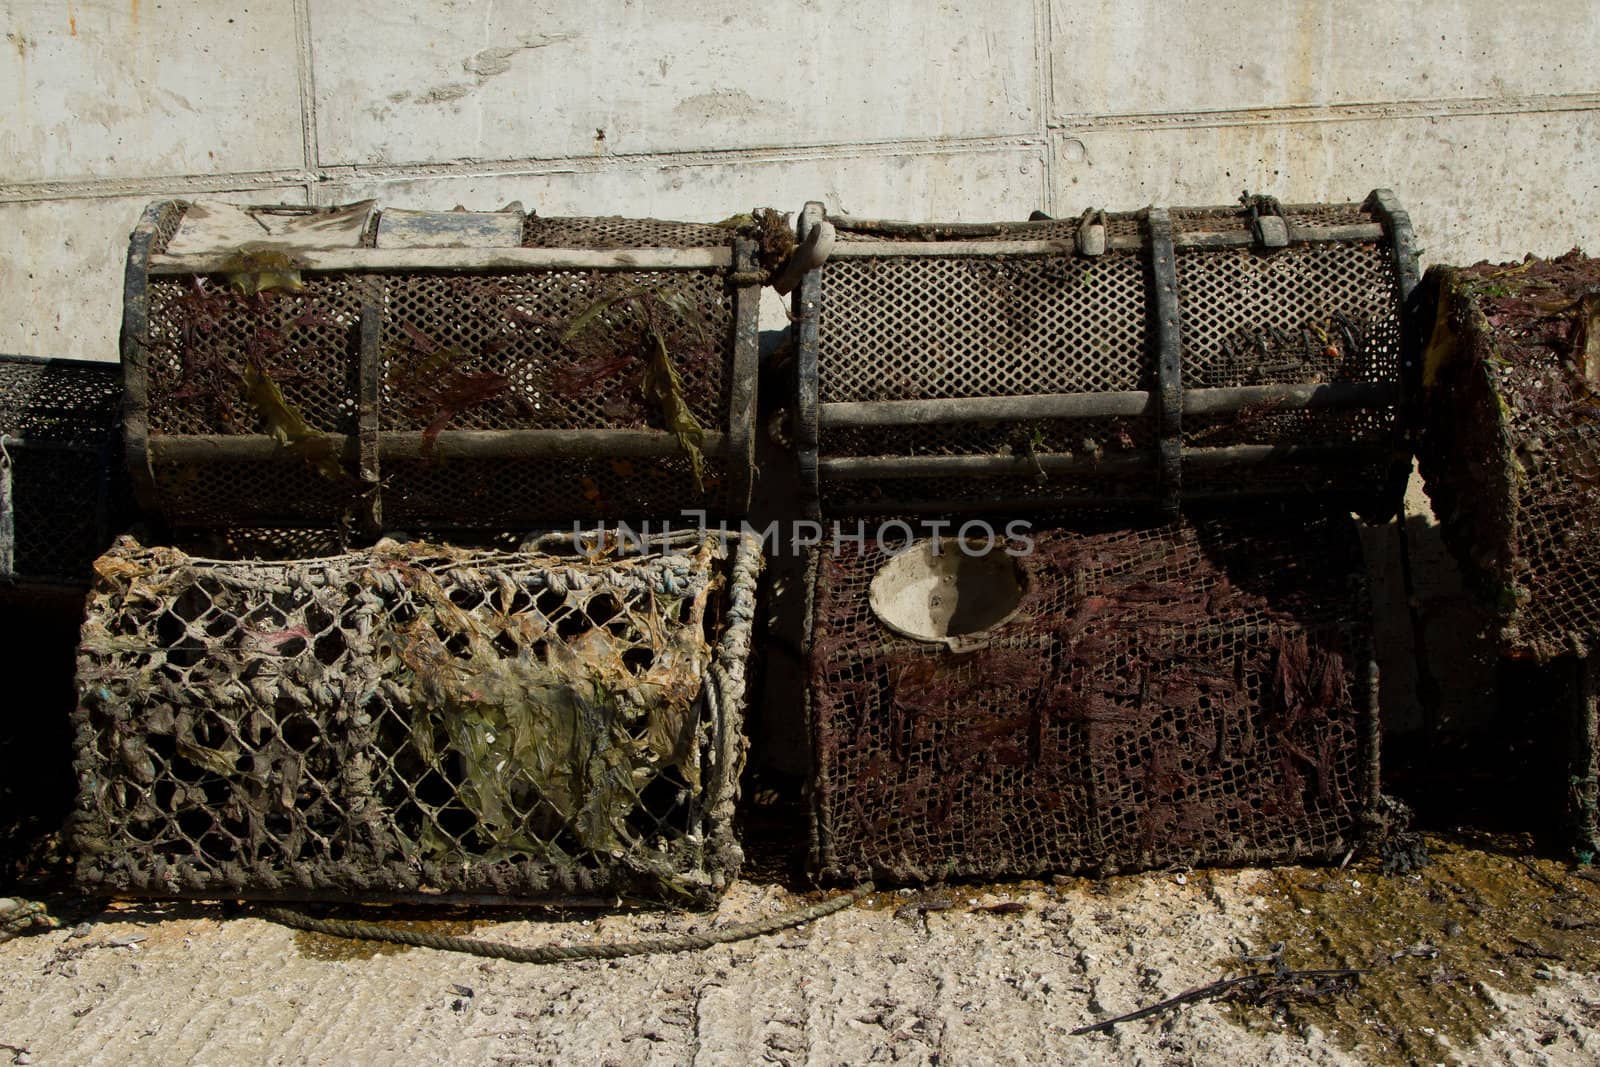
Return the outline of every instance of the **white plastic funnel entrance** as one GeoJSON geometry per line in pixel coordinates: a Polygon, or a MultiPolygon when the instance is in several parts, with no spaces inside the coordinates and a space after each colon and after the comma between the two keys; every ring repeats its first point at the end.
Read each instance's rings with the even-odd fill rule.
{"type": "Polygon", "coordinates": [[[918,640],[943,643],[955,652],[984,646],[988,633],[1017,615],[1025,582],[1017,561],[999,546],[985,546],[980,542],[962,543],[947,539],[939,542],[937,552],[933,541],[919,542],[883,566],[870,585],[870,605],[876,617],[893,632],[918,640]]]}

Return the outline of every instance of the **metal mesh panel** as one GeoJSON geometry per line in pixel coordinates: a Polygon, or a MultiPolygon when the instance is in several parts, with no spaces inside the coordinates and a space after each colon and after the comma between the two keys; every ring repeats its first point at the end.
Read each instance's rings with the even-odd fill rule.
{"type": "Polygon", "coordinates": [[[164,254],[177,232],[190,205],[188,201],[169,201],[163,205],[152,237],[151,254],[164,254]]]}
{"type": "Polygon", "coordinates": [[[816,860],[827,877],[908,881],[1157,867],[1173,863],[1264,862],[1337,857],[1351,847],[1376,787],[1369,612],[1355,530],[1343,515],[1290,513],[1144,530],[1036,531],[1033,553],[1019,557],[1026,583],[1016,619],[992,631],[987,648],[961,653],[893,635],[869,608],[868,587],[886,556],[819,557],[815,589],[810,701],[816,752],[816,860]]]}
{"type": "Polygon", "coordinates": [[[1144,281],[1138,257],[1132,253],[1110,253],[1092,262],[1070,256],[1007,259],[992,257],[833,259],[823,268],[818,357],[819,397],[824,402],[1035,395],[1041,393],[1138,389],[1146,379],[1144,281]]]}
{"type": "MultiPolygon", "coordinates": [[[[494,526],[524,527],[573,518],[623,518],[685,506],[734,515],[748,504],[748,411],[733,412],[737,373],[754,375],[756,333],[735,331],[735,304],[755,292],[754,275],[731,287],[727,267],[618,271],[567,268],[302,271],[297,292],[285,287],[244,295],[236,275],[144,274],[136,260],[128,309],[144,319],[128,335],[129,389],[148,432],[150,459],[131,468],[146,499],[176,528],[356,524],[371,530],[384,507],[398,519],[464,525],[480,515],[494,526]],[[494,506],[453,496],[444,465],[432,462],[442,433],[478,466],[500,459],[515,472],[496,479],[494,506]],[[703,487],[684,479],[693,440],[691,420],[741,453],[706,456],[709,478],[703,487]],[[659,459],[609,460],[653,449],[660,443],[625,433],[644,430],[675,433],[678,451],[659,459]],[[590,432],[574,465],[548,456],[573,443],[539,435],[567,430],[590,432]],[[320,434],[344,435],[346,446],[335,455],[320,434]],[[563,466],[583,467],[570,486],[555,476],[563,466]],[[192,436],[249,437],[256,440],[185,442],[192,436]],[[377,392],[377,404],[362,408],[363,389],[377,392]]],[[[545,249],[729,249],[736,232],[719,226],[620,218],[525,219],[525,242],[545,249]]],[[[186,204],[163,204],[142,223],[158,248],[167,241],[186,204]]],[[[485,479],[475,474],[464,486],[477,492],[485,479]]]]}
{"type": "Polygon", "coordinates": [[[451,429],[519,429],[643,428],[661,422],[640,389],[652,343],[640,304],[619,299],[573,339],[562,336],[586,310],[630,292],[659,290],[675,294],[673,303],[654,298],[649,310],[682,379],[684,399],[703,428],[719,429],[725,424],[730,374],[727,357],[733,301],[718,271],[608,272],[546,271],[495,274],[397,275],[386,280],[381,349],[384,354],[382,405],[384,429],[422,430],[444,413],[451,429]],[[474,403],[450,403],[452,382],[496,384],[474,403]]]}
{"type": "Polygon", "coordinates": [[[1399,371],[1398,297],[1392,255],[1381,244],[1340,242],[1299,245],[1264,256],[1248,248],[1185,251],[1176,260],[1183,319],[1182,342],[1184,383],[1187,388],[1349,381],[1398,381],[1399,371]]]}
{"type": "Polygon", "coordinates": [[[525,247],[584,249],[618,249],[663,247],[682,248],[727,246],[733,231],[716,225],[618,217],[558,217],[544,218],[530,214],[525,221],[523,242],[525,247]]]}
{"type": "Polygon", "coordinates": [[[384,464],[388,489],[383,503],[386,524],[433,523],[473,529],[513,528],[533,516],[550,524],[580,521],[633,521],[676,516],[684,509],[703,508],[713,515],[729,511],[727,465],[716,459],[706,459],[702,480],[703,493],[696,490],[689,460],[680,457],[625,459],[507,459],[391,460],[384,464]]]}
{"type": "Polygon", "coordinates": [[[303,292],[273,291],[248,297],[235,291],[220,277],[154,278],[150,281],[147,355],[150,432],[173,434],[247,434],[268,432],[265,416],[248,400],[242,379],[247,363],[254,362],[280,387],[284,398],[314,429],[336,433],[355,433],[358,390],[360,297],[355,276],[335,274],[306,275],[303,292]]]}
{"type": "Polygon", "coordinates": [[[285,562],[222,562],[124,542],[100,560],[79,655],[78,770],[82,785],[74,827],[81,880],[94,888],[156,894],[345,898],[412,898],[460,895],[526,899],[639,895],[679,902],[706,900],[733,878],[741,858],[730,824],[742,756],[743,675],[760,554],[753,538],[722,548],[712,540],[644,555],[593,558],[383,542],[368,552],[285,562]]]}
{"type": "Polygon", "coordinates": [[[351,526],[357,503],[348,481],[329,478],[308,464],[269,460],[241,459],[224,462],[150,462],[150,476],[161,500],[162,518],[174,527],[225,528],[239,522],[258,522],[288,525],[351,526]]]}
{"type": "Polygon", "coordinates": [[[1600,422],[1594,406],[1594,368],[1586,368],[1586,349],[1592,349],[1594,293],[1600,289],[1600,261],[1571,253],[1558,259],[1498,267],[1486,264],[1464,269],[1436,268],[1426,277],[1422,306],[1442,305],[1427,356],[1428,372],[1438,376],[1426,393],[1419,459],[1443,534],[1486,609],[1497,619],[1501,646],[1510,654],[1548,660],[1580,648],[1593,648],[1600,635],[1600,555],[1592,536],[1600,524],[1600,422]]]}
{"type": "Polygon", "coordinates": [[[90,562],[103,550],[126,511],[126,503],[113,480],[121,466],[118,426],[122,389],[120,369],[113,364],[0,356],[0,442],[5,450],[0,465],[10,466],[0,483],[7,495],[0,505],[8,511],[13,539],[8,558],[0,554],[0,584],[88,584],[90,562]]]}

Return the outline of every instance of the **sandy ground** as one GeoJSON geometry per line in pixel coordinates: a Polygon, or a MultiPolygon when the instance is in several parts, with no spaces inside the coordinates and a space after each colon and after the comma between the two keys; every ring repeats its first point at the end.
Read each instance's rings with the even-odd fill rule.
{"type": "MultiPolygon", "coordinates": [[[[421,949],[382,948],[300,933],[212,905],[115,903],[86,922],[0,944],[0,1064],[290,1063],[657,1064],[1314,1063],[1420,1062],[1594,1064],[1600,1054],[1600,885],[1583,872],[1482,847],[1435,842],[1435,862],[1420,873],[1390,877],[1355,868],[1175,872],[1092,881],[887,893],[793,931],[695,953],[547,966],[519,965],[421,949]],[[1370,967],[1358,990],[1318,1002],[1292,997],[1273,1005],[1211,1000],[1081,1037],[1070,1030],[1228,976],[1272,969],[1239,959],[1281,941],[1289,968],[1370,967]]],[[[739,882],[714,913],[627,912],[581,917],[473,916],[470,937],[521,944],[625,939],[742,921],[806,902],[778,885],[739,882]]]]}

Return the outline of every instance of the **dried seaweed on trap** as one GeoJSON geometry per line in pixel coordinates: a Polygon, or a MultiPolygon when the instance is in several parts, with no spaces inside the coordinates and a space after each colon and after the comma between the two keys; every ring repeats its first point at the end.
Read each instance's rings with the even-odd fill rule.
{"type": "MultiPolygon", "coordinates": [[[[704,429],[696,419],[685,396],[683,379],[673,362],[668,336],[683,338],[687,350],[702,359],[711,358],[715,345],[698,310],[686,295],[668,286],[642,286],[627,287],[600,297],[574,317],[560,338],[568,346],[591,330],[602,332],[625,328],[631,310],[633,321],[642,324],[646,349],[641,385],[642,396],[654,405],[665,428],[676,436],[679,446],[690,459],[696,491],[704,493],[704,429]]],[[[598,360],[592,357],[586,365],[595,366],[598,360]]]]}
{"type": "MultiPolygon", "coordinates": [[[[692,712],[711,655],[702,626],[711,585],[655,599],[654,610],[681,623],[668,628],[650,615],[586,629],[567,640],[552,640],[551,621],[538,613],[510,613],[517,593],[499,577],[487,621],[461,609],[429,570],[394,563],[369,577],[380,592],[407,596],[416,613],[398,624],[391,615],[373,631],[374,648],[393,648],[393,657],[378,660],[385,675],[411,691],[413,741],[424,763],[435,764],[444,752],[455,754],[464,775],[457,794],[492,845],[483,855],[490,860],[539,848],[536,842],[569,827],[582,848],[607,853],[622,849],[630,834],[626,823],[642,790],[665,768],[673,769],[691,790],[701,786],[692,712]]],[[[428,825],[421,845],[429,853],[452,853],[457,844],[428,825]]],[[[612,605],[594,606],[593,601],[565,606],[594,620],[612,605]]]]}
{"type": "Polygon", "coordinates": [[[732,556],[710,538],[692,546],[597,559],[384,542],[366,552],[280,562],[216,561],[125,542],[102,558],[80,648],[78,734],[81,791],[75,829],[84,880],[101,887],[155,893],[386,897],[446,892],[530,898],[624,893],[703,901],[727,882],[740,861],[730,822],[743,750],[739,728],[759,544],[740,538],[732,556]]]}
{"type": "Polygon", "coordinates": [[[338,458],[332,437],[309,425],[301,413],[287,402],[276,381],[255,361],[246,362],[242,377],[246,397],[266,424],[269,434],[282,446],[299,455],[325,477],[335,481],[343,481],[347,476],[338,458]]]}
{"type": "Polygon", "coordinates": [[[298,292],[304,288],[299,266],[288,254],[271,246],[247,244],[242,246],[222,264],[222,271],[231,287],[248,297],[271,290],[298,292]]]}

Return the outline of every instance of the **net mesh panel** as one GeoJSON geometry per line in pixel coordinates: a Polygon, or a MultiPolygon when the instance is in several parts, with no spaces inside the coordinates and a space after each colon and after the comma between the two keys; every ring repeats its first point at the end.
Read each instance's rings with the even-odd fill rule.
{"type": "MultiPolygon", "coordinates": [[[[1113,249],[1100,256],[1009,257],[992,254],[832,259],[822,268],[817,357],[819,401],[832,403],[1152,390],[1155,382],[1145,251],[1113,249]]],[[[1399,383],[1398,282],[1387,240],[1302,243],[1266,254],[1250,248],[1179,248],[1177,255],[1184,389],[1347,382],[1399,383]]],[[[1027,449],[1078,455],[1154,444],[1152,417],[1111,420],[1022,420],[1009,424],[922,426],[914,430],[819,427],[819,456],[1012,455],[1027,449]]],[[[1197,448],[1252,444],[1393,445],[1400,432],[1398,410],[1386,407],[1312,412],[1247,408],[1234,415],[1185,420],[1183,446],[1197,448]]],[[[1361,492],[1386,483],[1386,463],[1352,463],[1345,474],[1306,477],[1298,466],[1284,472],[1262,465],[1231,469],[1223,476],[1194,471],[1196,493],[1224,492],[1231,486],[1312,487],[1361,492]]],[[[901,500],[980,500],[996,495],[996,478],[910,479],[901,500]]],[[[1247,233],[1250,219],[1237,208],[1178,209],[1171,212],[1177,234],[1247,233]]],[[[1378,220],[1358,204],[1285,207],[1291,226],[1373,225],[1378,220]]],[[[1079,493],[1081,483],[1110,485],[1119,475],[1052,475],[1032,488],[1003,475],[1006,496],[1045,498],[1079,493]]],[[[1077,233],[1077,219],[970,237],[969,241],[1067,239],[1077,233]]],[[[824,508],[858,508],[875,488],[826,476],[819,485],[824,508]]],[[[901,243],[929,239],[962,242],[930,224],[927,237],[844,232],[845,240],[901,243]]],[[[1136,215],[1107,215],[1111,237],[1140,237],[1144,225],[1136,215]]],[[[1143,496],[1154,490],[1154,460],[1143,496]]]]}
{"type": "Polygon", "coordinates": [[[1424,280],[1423,306],[1442,305],[1443,330],[1434,333],[1426,361],[1439,365],[1437,384],[1425,389],[1424,425],[1418,451],[1425,482],[1446,541],[1482,604],[1498,620],[1500,644],[1508,654],[1549,660],[1579,648],[1593,648],[1600,635],[1600,551],[1594,547],[1594,531],[1600,528],[1600,416],[1583,365],[1600,284],[1600,261],[1570,253],[1558,259],[1499,266],[1484,264],[1464,269],[1434,268],[1424,280]]]}
{"type": "Polygon", "coordinates": [[[108,545],[112,529],[126,513],[126,501],[112,480],[121,466],[119,423],[123,384],[117,364],[0,356],[0,430],[10,471],[10,499],[3,503],[10,509],[14,540],[10,575],[0,574],[0,585],[87,585],[92,560],[108,545]]]}
{"type": "Polygon", "coordinates": [[[848,258],[832,260],[823,267],[818,357],[820,401],[828,402],[1036,395],[1040,393],[1117,391],[1141,388],[1145,379],[1145,309],[1142,267],[1137,252],[1110,252],[1093,260],[1064,256],[1005,259],[993,256],[848,258]]]}
{"type": "Polygon", "coordinates": [[[660,416],[643,396],[641,387],[652,346],[647,310],[664,341],[682,380],[682,396],[702,428],[719,429],[725,424],[730,381],[723,353],[732,328],[732,298],[717,271],[611,272],[547,271],[499,274],[401,275],[386,280],[383,330],[382,425],[386,430],[424,430],[439,415],[449,413],[448,429],[637,429],[660,424],[660,416]],[[465,382],[504,379],[485,399],[455,411],[439,393],[439,375],[465,382]],[[648,295],[649,309],[623,294],[663,289],[676,295],[678,307],[648,295]],[[617,302],[595,314],[574,338],[562,339],[581,317],[608,299],[617,302]]]}
{"type": "Polygon", "coordinates": [[[390,459],[383,465],[390,488],[383,499],[385,524],[447,523],[473,529],[516,527],[532,511],[551,523],[642,520],[678,516],[683,509],[704,507],[712,515],[732,510],[726,462],[720,458],[705,458],[700,491],[695,486],[691,464],[685,456],[639,458],[435,459],[390,459]]]}
{"type": "Polygon", "coordinates": [[[525,219],[523,241],[524,247],[613,250],[618,249],[668,247],[674,248],[719,247],[727,245],[732,231],[716,225],[618,217],[540,217],[531,214],[525,219]]]}
{"type": "Polygon", "coordinates": [[[82,784],[73,830],[82,882],[100,890],[166,895],[382,899],[434,894],[541,899],[634,895],[675,902],[706,901],[735,875],[741,856],[730,826],[742,756],[744,669],[760,554],[756,540],[707,541],[678,549],[604,558],[382,542],[371,551],[280,562],[223,562],[123,541],[100,560],[78,656],[77,770],[82,784]]]}
{"type": "Polygon", "coordinates": [[[1170,528],[1036,531],[1033,553],[1019,558],[1026,585],[1017,618],[995,630],[988,648],[959,654],[890,633],[869,608],[869,584],[887,556],[820,556],[815,587],[810,700],[816,755],[816,859],[828,878],[910,881],[1161,867],[1173,863],[1278,862],[1338,857],[1353,845],[1375,781],[1370,736],[1370,622],[1359,545],[1348,517],[1290,512],[1250,519],[1209,519],[1170,528]]]}
{"type": "MultiPolygon", "coordinates": [[[[285,407],[317,432],[350,435],[358,432],[361,310],[365,293],[374,290],[381,307],[379,435],[438,432],[663,429],[667,425],[659,399],[647,397],[659,338],[679,379],[679,397],[704,431],[729,429],[734,357],[734,296],[723,269],[606,272],[552,269],[484,272],[305,273],[302,292],[275,290],[246,297],[221,276],[150,276],[146,352],[149,425],[151,435],[266,435],[282,417],[245,386],[246,367],[254,366],[281,391],[285,407]]],[[[397,519],[532,525],[575,518],[623,519],[687,506],[731,512],[726,460],[709,459],[705,492],[696,491],[685,454],[662,459],[586,460],[570,484],[561,484],[566,460],[516,458],[515,441],[507,443],[509,473],[489,478],[484,464],[447,464],[434,457],[380,462],[385,511],[397,519]],[[463,492],[480,492],[493,480],[494,505],[454,495],[461,475],[463,492]]],[[[354,478],[337,479],[289,454],[267,461],[155,464],[155,492],[167,522],[179,527],[340,523],[363,507],[362,488],[354,478]]],[[[525,242],[535,247],[582,249],[728,247],[734,233],[721,227],[643,219],[532,217],[525,223],[525,242]]],[[[157,245],[168,241],[182,212],[172,207],[158,223],[157,245]]],[[[343,465],[355,470],[353,447],[343,465]]]]}
{"type": "Polygon", "coordinates": [[[167,201],[162,204],[152,236],[151,254],[165,254],[172,239],[176,234],[190,206],[189,201],[167,201]]]}

